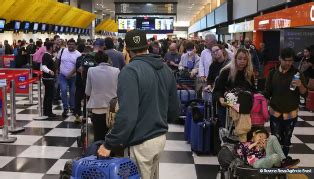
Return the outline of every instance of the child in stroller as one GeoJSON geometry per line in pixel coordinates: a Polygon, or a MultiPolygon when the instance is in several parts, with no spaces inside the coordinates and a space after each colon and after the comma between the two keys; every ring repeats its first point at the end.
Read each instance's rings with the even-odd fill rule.
{"type": "MultiPolygon", "coordinates": [[[[288,168],[296,165],[301,161],[298,159],[293,159],[290,157],[285,157],[282,150],[277,138],[274,136],[269,134],[264,127],[253,127],[247,135],[247,142],[240,142],[236,144],[230,143],[224,143],[218,155],[218,160],[221,167],[221,171],[219,174],[223,178],[229,178],[236,177],[240,178],[242,174],[248,178],[252,177],[253,178],[258,178],[259,174],[257,168],[268,168],[277,167],[288,168]]],[[[280,174],[276,176],[280,178],[280,174]]]]}
{"type": "Polygon", "coordinates": [[[270,135],[265,128],[261,127],[257,127],[250,131],[252,136],[247,136],[251,139],[246,142],[241,142],[235,147],[236,153],[241,159],[254,168],[262,168],[281,167],[286,168],[297,165],[301,161],[298,159],[292,159],[288,157],[286,158],[284,154],[276,136],[270,135]]]}

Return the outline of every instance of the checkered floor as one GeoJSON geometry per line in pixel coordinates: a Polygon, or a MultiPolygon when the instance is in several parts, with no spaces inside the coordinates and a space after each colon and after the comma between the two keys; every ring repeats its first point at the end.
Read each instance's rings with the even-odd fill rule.
{"type": "MultiPolygon", "coordinates": [[[[63,167],[67,160],[80,156],[82,150],[76,146],[76,136],[80,135],[80,125],[73,122],[75,118],[71,117],[63,120],[61,116],[62,110],[61,106],[54,106],[53,111],[60,116],[58,119],[41,121],[34,121],[32,118],[38,115],[37,106],[23,106],[28,103],[27,97],[17,96],[17,125],[25,127],[25,131],[10,136],[17,136],[17,142],[10,144],[0,144],[0,178],[10,178],[33,179],[42,178],[47,179],[53,178],[57,179],[59,172],[63,167]]],[[[170,124],[165,149],[160,162],[160,179],[204,179],[215,178],[216,174],[219,169],[217,158],[214,156],[198,156],[192,153],[190,149],[190,145],[184,141],[184,127],[181,125],[170,124]]],[[[290,156],[301,159],[299,166],[308,167],[314,167],[314,114],[307,111],[299,111],[300,117],[292,139],[293,145],[290,156]]],[[[34,98],[34,102],[37,102],[37,96],[35,91],[34,98]]],[[[313,175],[308,178],[314,178],[313,175]]],[[[1,128],[0,133],[3,133],[1,128]]]]}

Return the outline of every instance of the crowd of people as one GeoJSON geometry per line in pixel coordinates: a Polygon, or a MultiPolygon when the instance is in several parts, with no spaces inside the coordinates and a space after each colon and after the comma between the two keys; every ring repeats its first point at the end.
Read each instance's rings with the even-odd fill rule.
{"type": "MultiPolygon", "coordinates": [[[[31,38],[27,45],[25,40],[14,41],[12,46],[6,41],[0,47],[4,54],[15,54],[15,68],[29,67],[32,53],[33,68],[43,70],[42,78],[45,89],[43,108],[44,115],[52,119],[57,116],[52,111],[52,105],[57,103],[61,98],[63,106],[62,117],[76,116],[76,122],[80,122],[86,106],[90,111],[93,125],[94,141],[104,140],[97,153],[102,156],[108,157],[113,149],[130,147],[131,158],[136,162],[143,178],[147,179],[158,175],[158,165],[160,155],[164,148],[166,139],[165,135],[168,128],[167,121],[178,118],[179,112],[179,101],[177,97],[176,77],[183,77],[195,81],[195,89],[199,99],[203,90],[210,90],[213,94],[213,103],[217,105],[217,115],[220,127],[225,127],[226,111],[227,107],[225,95],[228,91],[238,88],[256,93],[256,80],[263,77],[263,66],[267,63],[270,52],[263,43],[258,51],[250,39],[246,38],[241,46],[238,41],[219,42],[214,34],[205,35],[204,40],[166,39],[158,41],[154,39],[146,39],[146,34],[138,30],[132,30],[126,34],[125,40],[108,37],[104,39],[89,40],[75,39],[63,40],[56,34],[53,39],[38,40],[34,43],[31,38]],[[119,100],[119,107],[113,128],[109,131],[107,120],[111,100],[117,96],[119,100]],[[81,108],[85,94],[88,100],[81,108]],[[95,62],[92,66],[86,66],[86,62],[95,62]]],[[[293,130],[297,121],[300,97],[306,95],[309,80],[314,78],[313,48],[306,47],[301,55],[296,55],[293,49],[285,48],[280,51],[279,65],[272,70],[267,78],[262,94],[269,100],[271,135],[263,129],[254,130],[254,137],[241,139],[239,149],[241,157],[254,167],[267,167],[278,166],[281,162],[286,166],[293,165],[299,162],[288,157],[293,130]],[[270,153],[266,146],[270,141],[276,150],[270,153]],[[292,79],[296,73],[300,73],[300,79],[292,79]],[[291,81],[297,89],[290,90],[291,81]]],[[[240,137],[248,134],[252,127],[244,131],[238,132],[240,137]]]]}

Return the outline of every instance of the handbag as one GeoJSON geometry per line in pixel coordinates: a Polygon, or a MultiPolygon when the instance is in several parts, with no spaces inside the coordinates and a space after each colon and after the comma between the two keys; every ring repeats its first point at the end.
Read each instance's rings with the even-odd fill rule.
{"type": "Polygon", "coordinates": [[[307,84],[308,89],[312,91],[313,89],[314,91],[314,79],[310,78],[308,82],[308,86],[307,84]]]}

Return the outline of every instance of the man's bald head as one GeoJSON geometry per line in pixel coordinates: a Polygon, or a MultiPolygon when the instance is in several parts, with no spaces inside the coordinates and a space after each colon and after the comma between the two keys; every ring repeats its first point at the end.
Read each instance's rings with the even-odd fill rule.
{"type": "Polygon", "coordinates": [[[247,36],[244,41],[244,44],[247,49],[250,48],[251,42],[251,41],[247,36]]]}

